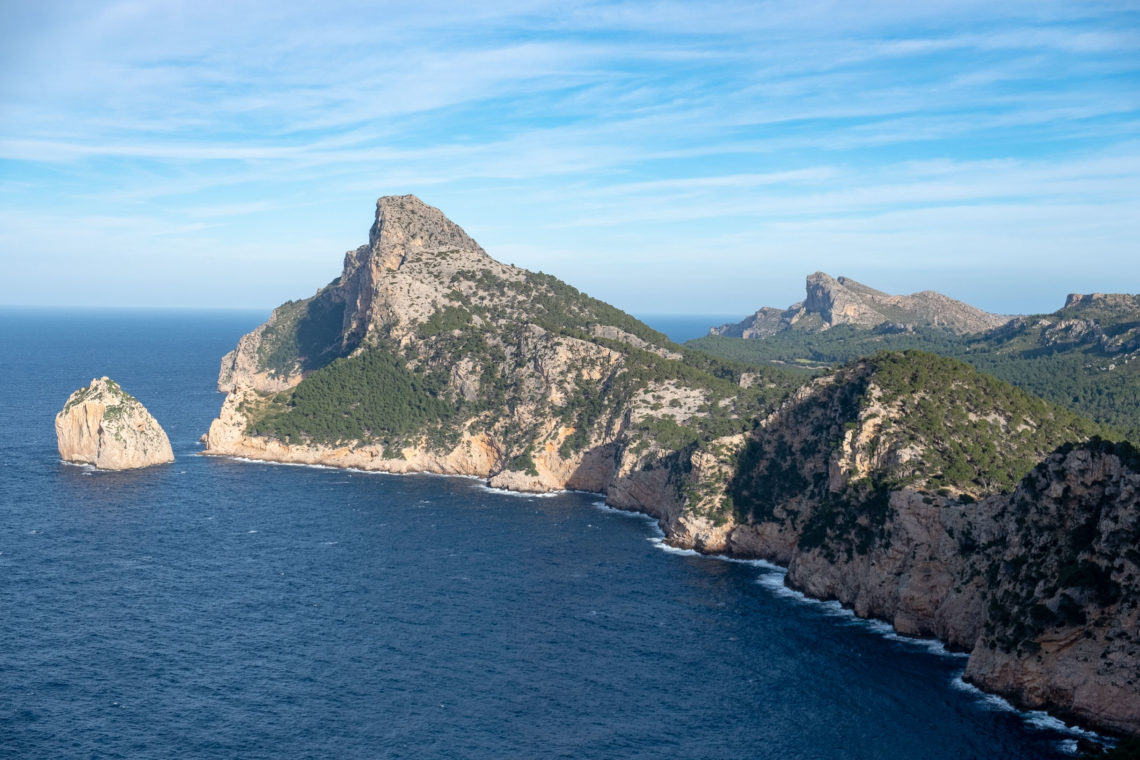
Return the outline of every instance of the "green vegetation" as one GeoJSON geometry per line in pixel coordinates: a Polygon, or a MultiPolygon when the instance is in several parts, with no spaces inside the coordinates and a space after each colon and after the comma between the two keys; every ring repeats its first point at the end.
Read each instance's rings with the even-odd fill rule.
{"type": "Polygon", "coordinates": [[[334,303],[327,289],[313,298],[288,302],[274,310],[274,317],[264,330],[259,348],[258,360],[261,366],[275,375],[286,375],[296,370],[311,371],[340,356],[339,340],[343,323],[345,306],[343,302],[334,303]]]}
{"type": "Polygon", "coordinates": [[[1010,491],[1048,453],[1066,441],[1082,440],[1107,431],[1098,425],[983,373],[962,362],[923,352],[908,351],[878,354],[872,357],[873,381],[882,393],[878,402],[885,406],[900,404],[894,436],[906,445],[915,445],[922,449],[921,467],[908,475],[908,479],[925,479],[933,488],[947,488],[974,495],[1010,491]]]}
{"type": "Polygon", "coordinates": [[[712,355],[750,364],[781,364],[807,371],[817,371],[885,350],[920,350],[943,355],[957,356],[965,352],[966,339],[948,332],[932,328],[917,328],[913,330],[900,330],[884,325],[869,329],[848,325],[840,325],[824,331],[791,330],[761,339],[744,339],[710,335],[690,341],[685,345],[712,355]]]}
{"type": "Polygon", "coordinates": [[[421,338],[433,337],[442,333],[466,329],[470,326],[472,319],[471,312],[462,307],[448,306],[430,315],[432,316],[420,326],[419,333],[421,338]]]}
{"type": "Polygon", "coordinates": [[[531,476],[538,476],[537,466],[533,458],[533,446],[528,446],[524,451],[508,461],[506,469],[510,470],[521,471],[531,476]]]}
{"type": "Polygon", "coordinates": [[[442,395],[444,378],[410,371],[399,357],[381,348],[374,348],[348,358],[341,358],[313,373],[291,391],[280,394],[264,414],[250,424],[248,432],[289,441],[311,441],[325,443],[356,441],[383,441],[418,432],[428,425],[444,422],[456,413],[457,406],[442,395]]]}
{"type": "Polygon", "coordinates": [[[606,303],[591,297],[553,276],[539,272],[526,272],[526,280],[522,290],[526,293],[534,315],[534,322],[545,329],[562,334],[569,330],[588,331],[593,324],[614,326],[649,343],[661,346],[673,346],[666,335],[654,330],[630,315],[606,303]]]}
{"type": "Polygon", "coordinates": [[[781,412],[782,419],[756,433],[741,451],[726,491],[741,518],[752,522],[799,520],[800,549],[822,548],[826,556],[864,554],[878,541],[889,513],[890,493],[906,486],[926,493],[931,501],[969,503],[985,495],[1010,492],[1045,457],[1065,441],[1082,440],[1105,431],[1102,427],[980,372],[962,362],[923,352],[882,352],[839,369],[834,383],[822,385],[781,412]],[[838,492],[832,491],[832,467],[842,451],[861,458],[868,470],[844,473],[847,484],[838,492]]]}
{"type": "Polygon", "coordinates": [[[883,350],[921,350],[965,361],[986,373],[1122,432],[1130,440],[1140,440],[1140,361],[1126,360],[1140,348],[1140,313],[1095,307],[1021,319],[984,334],[959,336],[933,328],[902,330],[888,326],[867,329],[844,325],[821,332],[788,331],[761,340],[706,336],[685,345],[721,358],[764,366],[775,365],[813,372],[883,350]],[[1060,318],[1098,320],[1067,327],[1059,324],[1060,318]]]}
{"type": "Polygon", "coordinates": [[[1066,473],[1061,467],[1067,456],[1076,449],[1095,457],[1110,455],[1118,457],[1125,471],[1140,472],[1140,451],[1128,443],[1095,438],[1085,443],[1062,445],[1053,456],[1041,463],[1025,478],[1009,503],[1009,514],[1021,536],[1019,554],[992,559],[986,571],[988,583],[1004,591],[991,597],[986,623],[986,634],[994,645],[1006,651],[1035,652],[1035,639],[1048,628],[1082,625],[1116,603],[1135,604],[1135,593],[1125,592],[1125,585],[1134,587],[1137,579],[1125,573],[1124,558],[1135,564],[1140,560],[1140,528],[1121,521],[1119,513],[1113,513],[1113,499],[1097,488],[1075,489],[1066,484],[1058,495],[1054,485],[1066,481],[1066,473]]]}

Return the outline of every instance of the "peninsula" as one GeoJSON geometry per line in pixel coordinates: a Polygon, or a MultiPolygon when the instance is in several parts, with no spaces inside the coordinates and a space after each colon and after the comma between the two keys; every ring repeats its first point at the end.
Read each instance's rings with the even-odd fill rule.
{"type": "MultiPolygon", "coordinates": [[[[677,345],[630,316],[552,277],[496,262],[456,224],[412,195],[380,198],[367,244],[345,254],[342,275],[308,299],[284,304],[222,360],[218,387],[228,395],[206,438],[206,454],[399,472],[433,472],[479,476],[495,487],[537,492],[571,488],[604,493],[609,504],[655,516],[673,545],[775,561],[789,567],[788,583],[817,597],[838,599],[860,614],[889,620],[902,633],[935,636],[970,655],[966,678],[1023,706],[1042,708],[1110,732],[1140,735],[1140,455],[1112,431],[953,359],[916,351],[888,351],[857,359],[815,378],[781,368],[740,364],[677,345]]],[[[979,312],[968,316],[989,325],[999,318],[979,312]]]]}

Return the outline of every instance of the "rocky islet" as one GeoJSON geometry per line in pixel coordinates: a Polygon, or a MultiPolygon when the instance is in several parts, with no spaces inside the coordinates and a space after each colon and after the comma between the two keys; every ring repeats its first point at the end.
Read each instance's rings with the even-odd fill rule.
{"type": "Polygon", "coordinates": [[[108,377],[93,379],[90,384],[73,392],[54,420],[60,458],[68,462],[88,464],[103,470],[123,470],[141,468],[174,461],[172,449],[165,431],[141,403],[108,377]]]}

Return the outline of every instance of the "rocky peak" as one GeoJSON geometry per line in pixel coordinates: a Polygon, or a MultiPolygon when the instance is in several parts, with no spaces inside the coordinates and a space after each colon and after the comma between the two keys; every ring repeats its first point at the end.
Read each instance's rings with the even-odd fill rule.
{"type": "Polygon", "coordinates": [[[277,392],[298,384],[307,373],[382,337],[410,338],[421,323],[440,310],[453,305],[451,297],[458,283],[483,272],[497,280],[519,280],[518,270],[493,260],[473,239],[439,210],[410,195],[379,197],[368,243],[346,253],[341,275],[311,298],[287,303],[275,309],[266,323],[240,340],[238,347],[223,358],[218,389],[228,392],[240,386],[263,392],[277,392]]]}
{"type": "Polygon", "coordinates": [[[158,423],[138,400],[126,392],[113,380],[105,376],[91,380],[90,385],[73,392],[55,419],[58,449],[63,461],[90,464],[100,469],[118,470],[138,468],[173,461],[172,450],[167,436],[158,423]]]}
{"type": "Polygon", "coordinates": [[[369,243],[346,254],[343,272],[332,297],[346,304],[340,342],[342,352],[350,350],[375,331],[389,332],[419,321],[425,308],[430,312],[442,303],[440,288],[443,272],[440,264],[450,261],[457,266],[460,261],[469,269],[482,269],[496,264],[475,241],[438,209],[409,194],[400,196],[383,196],[377,200],[375,220],[369,231],[369,243]]]}
{"type": "Polygon", "coordinates": [[[483,252],[482,248],[457,225],[449,219],[437,208],[427,205],[413,194],[398,196],[383,196],[377,200],[375,220],[369,232],[369,243],[365,250],[383,269],[397,270],[411,256],[424,251],[463,250],[483,252]]]}
{"type": "Polygon", "coordinates": [[[920,327],[934,327],[960,334],[979,332],[995,328],[1008,321],[1008,317],[988,313],[930,290],[904,296],[885,293],[846,277],[833,278],[824,272],[816,272],[806,277],[806,299],[783,310],[765,307],[740,323],[711,328],[710,334],[733,337],[762,338],[787,330],[820,331],[839,325],[851,325],[867,328],[888,324],[904,329],[920,327]]]}
{"type": "Polygon", "coordinates": [[[826,327],[842,324],[859,324],[870,326],[886,321],[880,313],[870,305],[881,299],[891,298],[888,294],[872,289],[846,277],[835,279],[822,272],[816,272],[806,279],[806,297],[802,308],[810,313],[816,313],[821,316],[826,327]]]}
{"type": "Polygon", "coordinates": [[[1116,316],[1140,316],[1140,295],[1136,295],[1120,293],[1099,293],[1083,294],[1073,293],[1068,295],[1061,312],[1071,312],[1068,316],[1096,318],[1107,315],[1116,316]]]}

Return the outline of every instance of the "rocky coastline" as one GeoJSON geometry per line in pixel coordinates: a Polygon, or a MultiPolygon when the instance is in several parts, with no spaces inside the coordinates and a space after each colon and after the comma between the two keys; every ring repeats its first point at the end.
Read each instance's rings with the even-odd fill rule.
{"type": "Polygon", "coordinates": [[[608,506],[654,517],[672,546],[741,559],[762,559],[787,568],[786,584],[814,598],[837,600],[861,617],[885,620],[903,635],[935,638],[970,656],[966,680],[1026,708],[1041,709],[1111,734],[1140,735],[1140,484],[1140,459],[1129,446],[1099,440],[1096,426],[950,360],[914,353],[859,361],[807,384],[774,406],[777,378],[701,362],[619,312],[549,278],[495,262],[456,225],[412,196],[380,199],[368,244],[346,254],[343,275],[310,299],[285,304],[222,360],[218,388],[228,396],[204,439],[206,455],[397,473],[430,473],[481,478],[494,488],[531,493],[573,490],[602,494],[608,506]],[[328,401],[343,389],[379,386],[408,399],[394,408],[357,395],[348,407],[328,401]],[[439,396],[450,400],[449,411],[432,404],[439,396]]]}

